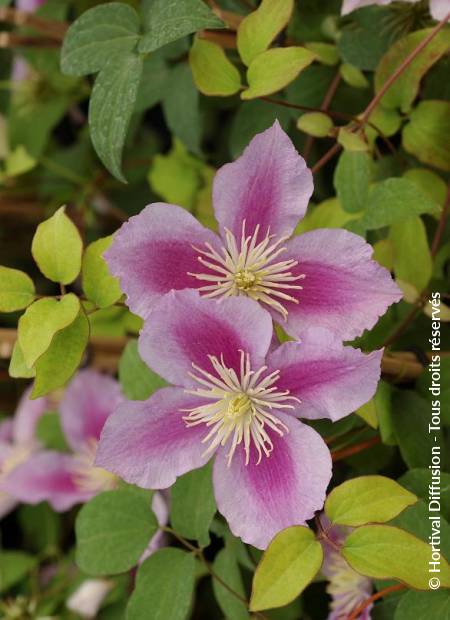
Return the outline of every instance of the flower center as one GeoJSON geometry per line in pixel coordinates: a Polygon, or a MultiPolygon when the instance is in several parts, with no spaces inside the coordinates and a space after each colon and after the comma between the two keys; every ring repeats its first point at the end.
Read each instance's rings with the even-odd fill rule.
{"type": "Polygon", "coordinates": [[[77,463],[75,470],[75,479],[77,484],[83,491],[95,493],[108,490],[112,490],[116,487],[118,479],[115,475],[104,469],[93,465],[97,448],[97,441],[92,437],[85,445],[83,450],[75,455],[77,463]]]}
{"type": "Polygon", "coordinates": [[[281,436],[290,431],[272,412],[277,409],[292,409],[293,405],[286,401],[298,401],[296,397],[289,396],[289,391],[278,391],[275,385],[280,376],[278,370],[266,375],[267,366],[263,366],[256,371],[251,369],[249,355],[241,351],[239,373],[225,365],[223,357],[208,356],[215,374],[206,371],[192,363],[196,373],[188,373],[201,387],[186,392],[210,401],[195,408],[182,410],[188,414],[183,418],[187,426],[204,424],[211,429],[201,442],[209,444],[204,455],[212,452],[220,445],[231,444],[227,456],[230,465],[237,446],[243,443],[246,457],[245,464],[249,464],[251,443],[258,453],[257,464],[261,461],[263,453],[268,458],[273,450],[273,443],[267,430],[272,430],[281,436]]]}
{"type": "Polygon", "coordinates": [[[245,236],[245,220],[242,226],[242,233],[239,247],[235,237],[231,231],[225,230],[226,246],[222,248],[222,254],[216,251],[209,243],[205,243],[207,250],[195,248],[199,253],[198,260],[203,266],[208,268],[209,273],[187,273],[196,279],[208,283],[198,289],[206,297],[219,298],[233,296],[244,295],[269,306],[281,314],[286,320],[288,312],[285,306],[286,302],[299,303],[291,293],[302,288],[297,282],[305,277],[305,274],[293,275],[292,268],[296,266],[299,262],[292,259],[281,261],[276,259],[287,249],[281,245],[289,237],[281,237],[274,241],[275,235],[267,234],[262,241],[258,242],[259,226],[255,228],[253,235],[245,236]]]}

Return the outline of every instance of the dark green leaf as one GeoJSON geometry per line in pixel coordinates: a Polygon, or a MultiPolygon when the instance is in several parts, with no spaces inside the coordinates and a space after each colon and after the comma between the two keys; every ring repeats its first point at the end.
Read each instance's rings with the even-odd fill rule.
{"type": "Polygon", "coordinates": [[[199,94],[194,84],[190,68],[187,63],[180,63],[171,70],[165,84],[165,90],[163,98],[163,109],[167,124],[172,133],[186,146],[188,150],[198,154],[200,153],[201,132],[201,122],[199,110],[199,94]]]}
{"type": "MultiPolygon", "coordinates": [[[[213,564],[213,570],[231,589],[245,599],[246,595],[239,567],[236,559],[229,548],[223,548],[217,555],[213,564]]],[[[248,620],[250,617],[246,605],[221,584],[217,580],[213,579],[213,587],[215,596],[219,605],[227,620],[248,620]]]]}
{"type": "Polygon", "coordinates": [[[125,179],[121,171],[121,158],[128,128],[134,108],[142,74],[143,64],[143,57],[130,53],[124,53],[118,58],[112,58],[104,65],[95,82],[89,106],[89,124],[91,132],[91,138],[96,151],[103,163],[114,176],[125,182],[125,179]]]}
{"type": "Polygon", "coordinates": [[[166,548],[158,551],[146,560],[138,570],[135,588],[129,600],[127,611],[127,620],[185,620],[188,616],[192,601],[194,590],[195,568],[195,560],[194,556],[176,548],[166,548]]]}
{"type": "Polygon", "coordinates": [[[122,390],[126,397],[132,400],[145,400],[154,392],[158,389],[167,385],[165,381],[150,369],[143,361],[139,355],[137,341],[132,339],[126,346],[119,362],[119,379],[121,384],[122,390]]]}

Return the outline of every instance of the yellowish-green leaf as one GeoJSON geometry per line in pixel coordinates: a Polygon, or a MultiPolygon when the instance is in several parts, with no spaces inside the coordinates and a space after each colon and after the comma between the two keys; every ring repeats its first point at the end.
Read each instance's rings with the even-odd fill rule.
{"type": "Polygon", "coordinates": [[[331,119],[327,114],[320,112],[310,112],[302,115],[297,122],[297,128],[307,134],[316,137],[326,137],[333,127],[333,123],[331,119]]]}
{"type": "Polygon", "coordinates": [[[444,206],[447,192],[447,186],[444,180],[439,175],[432,171],[424,168],[410,168],[405,172],[403,176],[413,182],[426,194],[440,206],[444,206]]]}
{"type": "Polygon", "coordinates": [[[32,244],[32,254],[42,273],[50,280],[64,284],[69,284],[77,277],[81,269],[82,241],[77,228],[65,213],[65,208],[61,207],[53,216],[39,225],[34,236],[32,244]]]}
{"type": "Polygon", "coordinates": [[[34,377],[36,372],[34,368],[29,368],[25,363],[22,350],[19,344],[16,340],[12,353],[9,368],[9,375],[14,378],[30,378],[34,377]]]}
{"type": "Polygon", "coordinates": [[[337,487],[329,494],[325,503],[325,513],[334,524],[356,527],[372,522],[381,523],[389,521],[395,517],[407,507],[416,503],[417,497],[393,480],[384,476],[370,475],[348,480],[337,487]]]}
{"type": "Polygon", "coordinates": [[[49,347],[56,333],[64,329],[74,321],[80,311],[80,302],[76,295],[69,293],[60,300],[49,298],[40,299],[29,306],[20,319],[18,325],[18,341],[23,353],[25,363],[28,368],[32,368],[39,358],[49,347]]]}
{"type": "Polygon", "coordinates": [[[301,71],[311,64],[316,59],[315,54],[303,47],[287,47],[270,49],[258,55],[251,63],[247,72],[247,80],[250,87],[241,93],[241,97],[246,100],[268,95],[278,91],[285,87],[295,79],[301,71]]]}
{"type": "Polygon", "coordinates": [[[37,398],[65,385],[76,371],[82,359],[83,354],[89,339],[89,322],[83,310],[81,310],[75,320],[67,327],[56,334],[46,352],[36,361],[36,376],[32,394],[32,398],[37,398]]]}
{"type": "MultiPolygon", "coordinates": [[[[404,112],[408,112],[417,95],[420,83],[424,75],[438,59],[450,49],[450,34],[447,29],[443,29],[434,37],[409,65],[387,91],[380,101],[384,106],[390,108],[399,108],[404,112]]],[[[421,44],[429,35],[432,29],[429,28],[413,32],[400,39],[390,47],[381,60],[375,72],[375,90],[378,94],[385,83],[411,52],[421,44]]]]}
{"type": "Polygon", "coordinates": [[[373,399],[372,399],[366,403],[356,410],[355,413],[359,416],[372,428],[376,429],[378,426],[378,421],[375,404],[373,399]]]}
{"type": "Polygon", "coordinates": [[[293,9],[294,4],[293,0],[263,0],[259,7],[253,12],[243,19],[239,26],[237,34],[237,47],[242,60],[248,67],[256,56],[267,49],[271,43],[283,28],[287,25],[293,9]]]}
{"type": "Polygon", "coordinates": [[[369,83],[363,72],[355,66],[348,63],[343,63],[339,69],[341,76],[346,83],[355,88],[368,88],[369,83]]]}
{"type": "Polygon", "coordinates": [[[339,129],[337,140],[345,150],[352,151],[368,151],[368,145],[360,135],[355,133],[344,127],[339,129]]]}
{"type": "Polygon", "coordinates": [[[241,85],[240,73],[227,57],[222,47],[212,42],[200,38],[196,38],[190,51],[189,59],[194,81],[199,91],[206,95],[213,96],[229,96],[239,92],[241,85]]]}
{"type": "Polygon", "coordinates": [[[409,119],[402,132],[402,143],[405,150],[414,155],[420,161],[426,164],[434,166],[445,171],[450,171],[450,102],[444,101],[422,101],[412,112],[409,119]]]}
{"type": "Polygon", "coordinates": [[[35,166],[37,162],[28,153],[23,145],[19,145],[7,156],[5,163],[5,173],[7,177],[11,177],[18,176],[27,172],[35,166]]]}
{"type": "Polygon", "coordinates": [[[342,228],[348,222],[360,217],[362,213],[350,213],[343,210],[338,198],[331,198],[324,201],[311,209],[308,209],[308,213],[299,223],[295,229],[295,234],[299,234],[320,228],[342,228]]]}
{"type": "Polygon", "coordinates": [[[316,539],[314,534],[309,528],[301,526],[293,526],[282,531],[276,535],[265,552],[255,572],[250,603],[250,611],[256,611],[284,606],[296,598],[314,578],[322,565],[323,553],[321,545],[316,539]]]}
{"type": "MultiPolygon", "coordinates": [[[[362,574],[375,579],[396,579],[415,589],[424,590],[429,590],[429,582],[428,563],[431,558],[431,552],[430,545],[401,529],[385,525],[368,525],[356,529],[346,538],[342,551],[344,557],[353,569],[362,574]]],[[[441,587],[450,587],[450,568],[445,558],[441,556],[441,571],[439,576],[441,583],[441,587]]]]}
{"type": "Polygon", "coordinates": [[[382,239],[382,240],[375,242],[373,246],[373,259],[378,262],[381,266],[385,267],[388,271],[392,271],[394,262],[394,251],[392,243],[389,239],[382,239]]]}
{"type": "Polygon", "coordinates": [[[35,289],[34,284],[30,277],[22,271],[2,266],[0,266],[0,312],[11,312],[24,309],[34,300],[35,294],[35,289]]]}
{"type": "Polygon", "coordinates": [[[316,55],[318,61],[323,64],[330,66],[336,65],[339,61],[339,51],[336,45],[328,43],[318,42],[306,42],[305,47],[311,51],[316,55]]]}
{"type": "Polygon", "coordinates": [[[417,290],[421,291],[425,289],[431,277],[432,273],[433,264],[426,231],[423,221],[418,215],[417,217],[408,218],[391,226],[389,236],[394,248],[394,269],[396,277],[415,286],[417,290]]]}
{"type": "Polygon", "coordinates": [[[82,265],[82,285],[87,297],[96,304],[96,306],[101,308],[110,306],[122,296],[118,280],[110,274],[108,266],[102,254],[108,249],[112,241],[113,235],[96,240],[87,247],[83,256],[82,265]]]}

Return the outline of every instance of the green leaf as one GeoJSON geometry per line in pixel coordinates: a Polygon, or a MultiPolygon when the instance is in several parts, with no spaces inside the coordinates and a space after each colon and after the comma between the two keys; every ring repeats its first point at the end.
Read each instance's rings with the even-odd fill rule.
{"type": "Polygon", "coordinates": [[[86,249],[83,256],[82,265],[82,283],[83,289],[87,297],[100,308],[108,307],[115,303],[122,295],[119,284],[118,279],[111,275],[107,264],[102,254],[110,247],[113,237],[111,234],[110,236],[99,239],[90,244],[86,249]]]}
{"type": "Polygon", "coordinates": [[[59,413],[55,412],[49,412],[41,416],[37,422],[36,433],[37,438],[46,449],[61,451],[61,452],[68,451],[68,446],[61,425],[61,419],[59,413]]]}
{"type": "Polygon", "coordinates": [[[77,541],[76,560],[79,567],[89,574],[98,575],[117,574],[131,569],[138,561],[158,527],[156,519],[146,498],[130,490],[116,490],[102,493],[84,505],[78,515],[75,528],[77,541]]]}
{"type": "Polygon", "coordinates": [[[336,45],[328,43],[318,42],[306,42],[304,46],[315,54],[318,61],[323,64],[330,66],[335,66],[339,61],[339,51],[336,45]]]}
{"type": "Polygon", "coordinates": [[[370,155],[365,152],[360,152],[344,151],[341,155],[335,170],[333,182],[337,193],[337,196],[344,210],[352,213],[362,211],[366,208],[368,200],[369,190],[369,186],[372,176],[372,161],[370,155]]]}
{"type": "Polygon", "coordinates": [[[442,101],[423,101],[412,111],[408,123],[404,126],[402,134],[402,144],[406,151],[414,155],[420,161],[445,171],[450,171],[450,102],[442,101]]]}
{"type": "Polygon", "coordinates": [[[202,547],[209,544],[209,528],[216,511],[216,507],[211,477],[212,468],[210,463],[201,468],[191,471],[178,478],[171,490],[171,523],[176,532],[189,539],[197,539],[202,547]]]}
{"type": "Polygon", "coordinates": [[[444,206],[447,192],[447,187],[445,181],[436,173],[424,168],[410,168],[402,175],[409,180],[417,184],[419,188],[440,206],[444,206]]]}
{"type": "Polygon", "coordinates": [[[372,522],[383,523],[392,519],[406,508],[417,501],[417,497],[402,487],[395,481],[383,476],[374,475],[372,476],[363,476],[349,480],[334,488],[327,498],[325,505],[325,512],[329,519],[335,524],[355,527],[372,522]]]}
{"type": "Polygon", "coordinates": [[[257,9],[245,17],[241,22],[238,28],[237,37],[237,47],[242,61],[248,66],[262,52],[266,50],[275,38],[287,24],[292,13],[294,4],[293,0],[263,0],[257,9]]]}
{"type": "Polygon", "coordinates": [[[92,142],[97,153],[105,166],[115,177],[124,182],[126,181],[121,171],[121,158],[128,128],[134,109],[143,69],[143,57],[129,52],[110,59],[103,67],[96,79],[90,100],[89,111],[89,123],[92,142]]]}
{"type": "Polygon", "coordinates": [[[192,604],[196,566],[194,556],[176,548],[166,548],[158,551],[149,557],[138,570],[136,584],[127,607],[127,620],[186,620],[192,604]]]}
{"type": "Polygon", "coordinates": [[[414,620],[428,620],[432,619],[441,620],[450,620],[450,599],[448,592],[442,591],[419,592],[411,591],[402,596],[395,611],[394,620],[410,620],[414,617],[414,620]]]}
{"type": "Polygon", "coordinates": [[[210,41],[196,37],[189,54],[189,61],[194,81],[197,87],[203,94],[211,96],[229,96],[239,92],[241,85],[240,73],[227,57],[222,47],[210,41]]]}
{"type": "Polygon", "coordinates": [[[298,234],[319,228],[341,228],[350,221],[359,217],[360,213],[351,214],[342,209],[340,202],[337,198],[329,198],[313,208],[309,209],[305,217],[300,221],[295,230],[295,234],[298,234]]]}
{"type": "MultiPolygon", "coordinates": [[[[216,556],[214,560],[213,567],[214,573],[220,577],[231,589],[245,599],[246,595],[238,563],[230,548],[223,548],[216,556]]],[[[234,595],[217,580],[213,578],[212,583],[215,597],[219,605],[227,620],[249,620],[250,616],[247,609],[247,606],[234,595]]]]}
{"type": "Polygon", "coordinates": [[[187,63],[178,63],[170,72],[166,82],[162,105],[167,124],[171,132],[191,151],[197,154],[201,152],[200,144],[201,138],[201,124],[199,106],[199,93],[193,81],[192,73],[187,63]]]}
{"type": "Polygon", "coordinates": [[[35,376],[36,372],[34,368],[29,368],[26,364],[23,355],[23,353],[18,341],[16,341],[12,352],[10,363],[8,371],[10,376],[14,378],[31,378],[35,376]]]}
{"type": "Polygon", "coordinates": [[[29,155],[26,149],[23,145],[18,145],[8,156],[5,161],[5,175],[8,177],[18,176],[27,172],[36,166],[37,161],[29,155]]]}
{"type": "MultiPolygon", "coordinates": [[[[429,590],[429,582],[428,563],[431,557],[430,545],[412,535],[398,528],[385,525],[367,525],[356,529],[347,538],[342,549],[342,554],[353,569],[362,574],[375,579],[396,579],[415,589],[424,590],[429,590]]],[[[450,568],[445,558],[441,557],[441,571],[440,576],[442,587],[450,587],[450,568]]]]}
{"type": "Polygon", "coordinates": [[[341,76],[346,83],[351,86],[355,88],[368,88],[369,84],[368,80],[360,69],[353,65],[348,63],[343,63],[339,69],[341,76]]]}
{"type": "Polygon", "coordinates": [[[8,551],[2,550],[0,554],[0,592],[4,592],[21,580],[37,565],[38,559],[26,553],[19,551],[8,551]]]}
{"type": "MultiPolygon", "coordinates": [[[[425,501],[428,501],[429,497],[430,471],[428,468],[414,468],[416,469],[411,469],[402,475],[398,480],[400,484],[414,493],[425,501]]],[[[441,499],[441,511],[447,520],[450,520],[450,473],[441,471],[441,490],[442,494],[441,499]]]]}
{"type": "Polygon", "coordinates": [[[403,221],[407,218],[424,213],[437,211],[439,207],[432,199],[417,188],[416,184],[404,178],[390,178],[375,184],[370,188],[367,208],[361,222],[366,230],[376,229],[403,221]]]}
{"type": "Polygon", "coordinates": [[[333,127],[333,122],[327,114],[320,112],[311,112],[301,115],[297,122],[297,128],[305,133],[315,137],[327,137],[333,127]]]}
{"type": "Polygon", "coordinates": [[[213,14],[206,4],[200,0],[151,0],[146,3],[145,20],[145,32],[139,43],[139,52],[148,53],[189,34],[205,29],[225,28],[225,24],[213,14]]]}
{"type": "Polygon", "coordinates": [[[422,219],[418,216],[401,221],[401,223],[393,224],[390,229],[389,236],[394,248],[394,269],[396,278],[414,285],[417,290],[421,291],[425,289],[432,275],[432,259],[427,237],[426,230],[422,219]]]}
{"type": "Polygon", "coordinates": [[[354,132],[345,127],[341,127],[338,132],[337,141],[346,151],[355,152],[367,151],[369,147],[361,135],[354,132]]]}
{"type": "Polygon", "coordinates": [[[124,395],[131,400],[145,400],[158,389],[167,385],[165,381],[155,373],[144,363],[139,355],[137,341],[132,340],[127,343],[119,362],[119,379],[124,395]]]}
{"type": "Polygon", "coordinates": [[[77,369],[80,363],[89,338],[89,322],[82,309],[74,322],[55,335],[49,348],[36,362],[36,377],[31,398],[36,398],[44,395],[53,390],[64,386],[77,369]]]}
{"type": "Polygon", "coordinates": [[[120,57],[132,51],[136,46],[139,38],[140,22],[139,16],[133,8],[125,4],[117,2],[110,2],[106,5],[100,5],[86,11],[71,25],[65,37],[61,53],[61,70],[66,74],[79,76],[100,71],[110,59],[115,58],[118,62],[120,57]]]}
{"type": "Polygon", "coordinates": [[[35,505],[24,505],[19,508],[18,515],[21,528],[23,532],[25,545],[35,551],[54,550],[58,547],[59,540],[61,533],[61,517],[46,503],[42,503],[35,505]]]}
{"type": "Polygon", "coordinates": [[[241,98],[247,100],[271,94],[280,90],[294,80],[300,72],[313,62],[315,55],[310,51],[305,48],[299,47],[285,47],[270,49],[261,53],[251,63],[247,71],[247,77],[249,88],[245,90],[241,93],[241,98]]]}
{"type": "Polygon", "coordinates": [[[393,400],[393,405],[392,424],[402,457],[408,467],[428,467],[433,443],[432,438],[428,430],[428,425],[431,421],[430,414],[431,409],[427,401],[411,390],[394,391],[393,400]]]}
{"type": "Polygon", "coordinates": [[[59,300],[52,298],[43,298],[30,305],[20,319],[18,325],[18,341],[23,353],[25,362],[28,368],[32,368],[38,359],[49,347],[56,333],[73,323],[80,310],[80,303],[78,297],[71,292],[59,300]]]}
{"type": "MultiPolygon", "coordinates": [[[[172,73],[161,53],[155,53],[144,58],[142,74],[134,108],[134,113],[137,114],[153,107],[163,99],[166,88],[170,88],[168,84],[169,77],[172,73]]],[[[184,110],[181,115],[184,117],[184,110]]]]}
{"type": "Polygon", "coordinates": [[[293,526],[282,531],[276,535],[265,552],[254,576],[250,608],[252,612],[286,605],[298,596],[314,578],[321,566],[323,559],[323,553],[321,545],[315,538],[314,534],[309,528],[301,526],[293,526]]]}
{"type": "Polygon", "coordinates": [[[65,207],[62,207],[55,212],[53,216],[43,222],[38,226],[32,242],[32,254],[41,272],[49,279],[55,282],[66,284],[73,282],[81,270],[82,241],[77,228],[65,213],[65,207]]]}
{"type": "Polygon", "coordinates": [[[24,309],[35,299],[35,289],[34,284],[30,277],[25,273],[19,270],[6,267],[0,265],[0,312],[11,312],[24,309]]]}
{"type": "MultiPolygon", "coordinates": [[[[387,91],[381,99],[382,105],[389,108],[399,108],[404,112],[408,112],[417,95],[421,80],[434,63],[450,49],[450,34],[446,28],[437,33],[434,37],[409,65],[387,91]]],[[[378,65],[375,74],[375,91],[377,95],[386,82],[411,52],[421,44],[426,37],[431,33],[432,29],[428,28],[410,33],[393,44],[384,56],[378,65]]]]}

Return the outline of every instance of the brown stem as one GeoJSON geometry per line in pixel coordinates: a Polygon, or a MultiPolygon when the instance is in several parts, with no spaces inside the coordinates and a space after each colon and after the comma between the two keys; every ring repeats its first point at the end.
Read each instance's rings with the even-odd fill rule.
{"type": "Polygon", "coordinates": [[[393,592],[401,590],[405,588],[406,586],[402,584],[396,584],[385,588],[376,593],[366,600],[360,605],[350,614],[348,615],[347,620],[357,620],[361,613],[375,601],[380,599],[393,592]]]}
{"type": "Polygon", "coordinates": [[[0,20],[18,27],[28,26],[60,42],[62,41],[68,28],[68,24],[60,21],[45,19],[33,13],[29,13],[21,10],[7,7],[0,7],[0,20]]]}
{"type": "MultiPolygon", "coordinates": [[[[323,112],[327,111],[336,92],[341,80],[341,76],[339,72],[337,72],[334,77],[329,86],[325,94],[324,98],[320,107],[319,111],[323,112]]],[[[308,161],[311,150],[315,140],[314,136],[308,136],[306,140],[303,155],[305,160],[308,161]]]]}
{"type": "Polygon", "coordinates": [[[333,463],[340,460],[359,453],[380,443],[380,437],[376,436],[368,440],[341,450],[338,450],[331,453],[333,463]]]}
{"type": "Polygon", "coordinates": [[[21,47],[31,47],[54,48],[59,47],[60,43],[53,38],[47,37],[38,37],[17,35],[9,32],[0,32],[0,48],[7,49],[21,47]]]}
{"type": "Polygon", "coordinates": [[[329,539],[328,533],[324,528],[321,522],[319,514],[316,514],[315,518],[315,522],[318,530],[318,537],[319,541],[320,539],[324,540],[338,552],[340,553],[341,549],[338,544],[334,542],[330,537],[329,539]]]}
{"type": "Polygon", "coordinates": [[[337,141],[319,160],[311,169],[312,173],[315,174],[331,160],[341,149],[341,145],[337,141]]]}
{"type": "Polygon", "coordinates": [[[450,13],[448,13],[446,17],[436,25],[427,37],[410,53],[385,82],[375,97],[374,97],[365,110],[361,118],[362,124],[365,124],[372,113],[385,94],[394,83],[417,56],[432,40],[445,25],[450,18],[450,13]]]}

